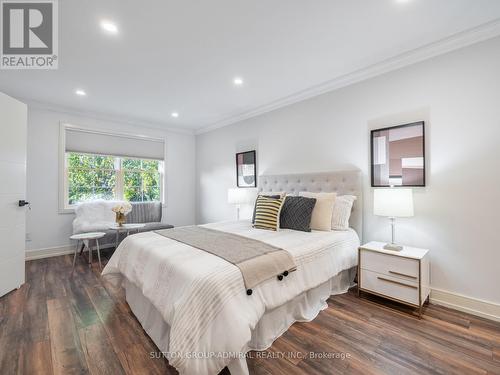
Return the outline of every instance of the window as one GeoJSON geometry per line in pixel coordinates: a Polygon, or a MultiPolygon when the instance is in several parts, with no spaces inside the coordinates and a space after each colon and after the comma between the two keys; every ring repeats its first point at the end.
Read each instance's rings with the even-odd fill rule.
{"type": "Polygon", "coordinates": [[[121,166],[123,174],[123,197],[129,201],[159,201],[161,194],[161,169],[160,162],[156,160],[150,160],[126,158],[127,159],[121,159],[121,166]]]}
{"type": "Polygon", "coordinates": [[[59,135],[59,213],[72,213],[75,204],[82,202],[96,199],[140,201],[158,201],[163,202],[165,197],[164,174],[164,163],[166,152],[166,138],[127,133],[118,133],[71,124],[61,123],[59,135]]]}
{"type": "Polygon", "coordinates": [[[138,201],[161,201],[163,177],[163,162],[158,160],[132,158],[72,152],[65,152],[65,179],[66,193],[65,206],[71,206],[81,202],[97,199],[138,201]]]}
{"type": "Polygon", "coordinates": [[[106,199],[110,200],[115,197],[116,189],[117,175],[115,165],[115,158],[111,156],[105,156],[75,153],[66,153],[67,176],[68,196],[67,204],[72,205],[77,203],[94,199],[106,199]]]}

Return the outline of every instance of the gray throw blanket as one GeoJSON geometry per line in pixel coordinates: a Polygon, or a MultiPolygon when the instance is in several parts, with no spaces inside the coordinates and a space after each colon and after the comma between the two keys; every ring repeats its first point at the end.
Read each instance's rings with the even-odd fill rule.
{"type": "Polygon", "coordinates": [[[296,266],[292,257],[288,252],[282,249],[257,240],[230,233],[220,231],[197,226],[182,227],[155,231],[155,233],[210,253],[224,259],[238,267],[241,271],[248,294],[252,293],[251,289],[262,282],[271,278],[276,277],[280,280],[290,272],[296,270],[296,266]]]}

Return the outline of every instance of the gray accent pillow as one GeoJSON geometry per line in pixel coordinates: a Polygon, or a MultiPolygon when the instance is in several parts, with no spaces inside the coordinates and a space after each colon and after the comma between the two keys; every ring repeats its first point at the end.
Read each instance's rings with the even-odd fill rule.
{"type": "Polygon", "coordinates": [[[316,198],[311,198],[296,196],[287,196],[280,213],[280,228],[286,229],[290,229],[307,232],[311,232],[311,227],[310,227],[313,209],[316,203],[316,198]]]}

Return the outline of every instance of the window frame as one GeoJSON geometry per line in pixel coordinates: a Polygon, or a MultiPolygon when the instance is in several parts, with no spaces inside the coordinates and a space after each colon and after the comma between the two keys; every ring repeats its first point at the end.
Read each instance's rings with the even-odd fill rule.
{"type": "Polygon", "coordinates": [[[126,159],[152,161],[157,161],[159,164],[159,183],[160,193],[159,191],[160,198],[159,202],[163,204],[164,174],[164,161],[160,160],[137,157],[127,157],[111,155],[105,155],[97,153],[71,152],[65,152],[64,163],[64,208],[70,210],[75,208],[79,203],[71,204],[69,202],[69,174],[68,157],[70,153],[85,155],[108,157],[112,157],[114,160],[114,169],[100,168],[98,170],[107,172],[114,171],[116,182],[113,200],[124,200],[125,176],[125,172],[148,172],[143,169],[133,170],[135,169],[127,169],[123,167],[123,160],[126,159]]]}
{"type": "MultiPolygon", "coordinates": [[[[69,178],[68,155],[73,152],[66,152],[65,150],[64,161],[64,209],[74,209],[77,204],[69,204],[69,178]]],[[[123,198],[118,198],[118,196],[123,196],[120,192],[122,192],[124,188],[118,189],[119,185],[119,171],[116,166],[117,162],[117,157],[112,155],[93,154],[80,152],[74,152],[76,154],[107,157],[112,157],[114,160],[114,169],[101,168],[98,170],[102,171],[106,171],[110,172],[111,171],[115,172],[116,183],[115,186],[115,190],[118,191],[118,195],[114,195],[113,199],[120,200],[123,198]]]]}
{"type": "Polygon", "coordinates": [[[159,162],[159,170],[158,170],[160,177],[159,181],[160,183],[160,189],[159,193],[160,197],[160,202],[163,203],[163,198],[164,196],[163,191],[164,187],[165,165],[164,160],[151,159],[147,158],[133,157],[118,157],[119,163],[119,169],[118,173],[117,186],[118,184],[118,180],[120,185],[120,189],[119,193],[120,199],[124,199],[123,197],[125,190],[125,175],[124,177],[125,172],[138,172],[142,173],[142,172],[146,173],[148,171],[144,169],[128,169],[123,167],[123,160],[128,159],[146,161],[155,161],[159,162]]]}
{"type": "Polygon", "coordinates": [[[160,161],[162,167],[160,171],[160,203],[164,209],[166,206],[166,179],[167,173],[166,162],[167,142],[166,138],[160,137],[153,137],[128,133],[111,132],[93,129],[60,122],[59,135],[59,195],[59,214],[69,214],[73,213],[77,204],[69,204],[68,170],[66,153],[66,130],[69,129],[100,134],[120,136],[142,139],[146,139],[162,141],[164,145],[164,155],[163,160],[153,159],[148,158],[110,155],[106,155],[99,153],[74,152],[76,153],[93,155],[108,156],[114,157],[115,161],[119,159],[119,167],[117,171],[115,163],[116,179],[116,186],[115,188],[117,192],[114,199],[119,200],[123,200],[123,174],[121,166],[121,159],[127,159],[150,160],[160,161]]]}

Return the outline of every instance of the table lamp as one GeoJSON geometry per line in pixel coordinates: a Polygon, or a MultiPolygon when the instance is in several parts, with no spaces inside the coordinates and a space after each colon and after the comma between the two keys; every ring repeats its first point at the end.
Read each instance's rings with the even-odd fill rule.
{"type": "Polygon", "coordinates": [[[232,205],[236,205],[237,211],[237,220],[240,220],[240,209],[241,205],[253,203],[255,201],[257,193],[257,189],[251,188],[232,188],[228,190],[228,203],[232,205]]]}
{"type": "Polygon", "coordinates": [[[374,215],[387,217],[390,219],[392,232],[392,238],[391,243],[384,246],[385,250],[401,251],[403,247],[395,243],[395,221],[396,217],[412,217],[414,214],[412,189],[406,188],[389,188],[385,189],[374,189],[374,215]]]}

